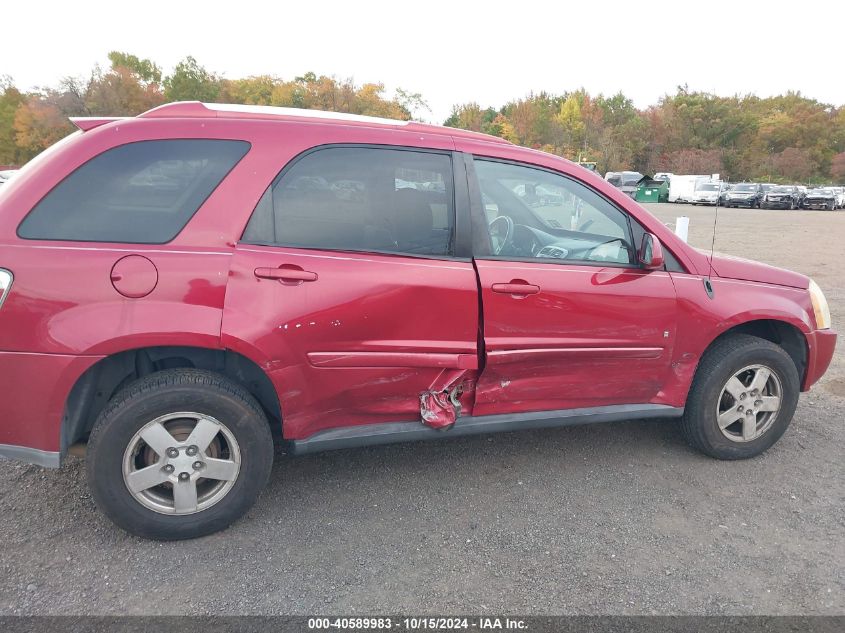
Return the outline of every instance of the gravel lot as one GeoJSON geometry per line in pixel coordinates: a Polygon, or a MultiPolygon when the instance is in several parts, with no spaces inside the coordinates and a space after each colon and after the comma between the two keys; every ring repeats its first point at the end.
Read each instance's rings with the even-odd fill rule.
{"type": "MultiPolygon", "coordinates": [[[[0,461],[0,476],[7,483],[0,492],[0,614],[396,613],[679,614],[845,614],[845,522],[843,452],[845,413],[845,358],[840,350],[829,373],[811,393],[803,395],[792,428],[776,447],[758,459],[735,463],[715,461],[688,450],[672,422],[644,421],[330,453],[293,459],[278,454],[270,486],[249,515],[226,532],[194,541],[162,544],[127,536],[98,513],[85,486],[84,462],[73,458],[61,472],[0,461]]],[[[845,213],[720,210],[716,250],[769,262],[812,275],[828,295],[836,324],[845,323],[845,213]]],[[[665,223],[682,214],[691,216],[691,243],[709,247],[714,210],[666,204],[652,207],[665,223]]]]}

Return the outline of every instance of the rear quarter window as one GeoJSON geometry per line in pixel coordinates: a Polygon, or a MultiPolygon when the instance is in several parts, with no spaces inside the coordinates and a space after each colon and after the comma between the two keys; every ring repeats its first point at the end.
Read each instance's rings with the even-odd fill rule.
{"type": "Polygon", "coordinates": [[[247,152],[250,146],[246,141],[207,139],[141,141],[116,147],[99,154],[75,170],[47,194],[30,212],[18,227],[18,236],[25,239],[161,244],[171,241],[183,228],[230,171],[247,152]]]}

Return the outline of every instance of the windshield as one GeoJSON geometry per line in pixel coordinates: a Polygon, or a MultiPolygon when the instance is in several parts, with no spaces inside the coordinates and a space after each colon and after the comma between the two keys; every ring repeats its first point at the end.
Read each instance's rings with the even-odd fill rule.
{"type": "Polygon", "coordinates": [[[778,187],[774,187],[771,191],[773,193],[791,193],[792,191],[793,190],[789,187],[782,186],[778,187]]]}
{"type": "Polygon", "coordinates": [[[697,191],[719,191],[719,184],[713,183],[704,183],[697,186],[697,191]]]}
{"type": "Polygon", "coordinates": [[[739,184],[733,187],[733,191],[742,192],[753,192],[757,190],[757,185],[751,184],[739,184]]]}

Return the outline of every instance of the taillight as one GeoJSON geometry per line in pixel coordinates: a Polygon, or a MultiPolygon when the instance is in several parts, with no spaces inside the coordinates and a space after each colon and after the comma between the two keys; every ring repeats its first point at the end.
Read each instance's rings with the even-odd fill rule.
{"type": "Polygon", "coordinates": [[[13,274],[8,270],[0,268],[0,306],[1,308],[10,290],[13,280],[13,274]]]}

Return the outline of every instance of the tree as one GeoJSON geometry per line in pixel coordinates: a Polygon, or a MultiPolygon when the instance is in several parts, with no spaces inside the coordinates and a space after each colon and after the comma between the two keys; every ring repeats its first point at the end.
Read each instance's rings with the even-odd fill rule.
{"type": "Polygon", "coordinates": [[[807,180],[814,171],[814,167],[810,158],[809,151],[792,147],[790,147],[772,156],[772,166],[775,173],[789,181],[795,181],[802,182],[807,180]]]}
{"type": "Polygon", "coordinates": [[[16,111],[13,125],[16,137],[16,145],[29,157],[34,156],[73,131],[73,126],[58,108],[37,95],[33,95],[28,98],[25,103],[21,104],[16,111]]]}
{"type": "Polygon", "coordinates": [[[216,102],[221,90],[221,81],[217,76],[200,66],[195,58],[189,56],[177,64],[172,74],[164,79],[164,97],[167,102],[193,100],[208,102],[216,102]]]}
{"type": "Polygon", "coordinates": [[[17,110],[26,100],[25,96],[16,88],[12,84],[11,77],[0,77],[0,164],[10,164],[14,165],[21,164],[27,157],[22,148],[17,145],[14,123],[17,110]]]}
{"type": "Polygon", "coordinates": [[[830,173],[831,176],[835,181],[840,183],[845,182],[845,151],[834,156],[831,162],[830,173]]]}
{"type": "Polygon", "coordinates": [[[709,150],[695,149],[683,149],[668,154],[665,159],[664,165],[668,171],[680,174],[699,174],[704,175],[716,173],[724,174],[724,166],[720,150],[714,149],[709,150]]]}
{"type": "Polygon", "coordinates": [[[141,59],[134,55],[117,51],[110,51],[108,57],[112,69],[125,68],[146,84],[160,84],[162,79],[162,73],[160,67],[148,59],[141,59]]]}

